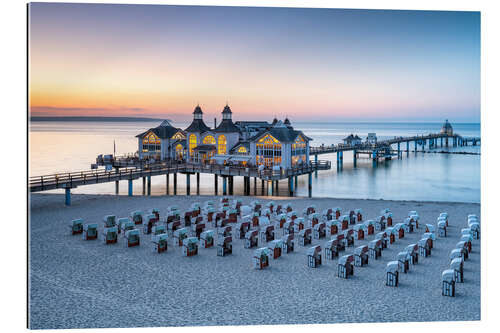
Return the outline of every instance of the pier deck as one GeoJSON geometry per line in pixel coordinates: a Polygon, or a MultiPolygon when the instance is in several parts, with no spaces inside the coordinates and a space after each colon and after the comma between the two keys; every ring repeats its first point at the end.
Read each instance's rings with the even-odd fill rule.
{"type": "Polygon", "coordinates": [[[320,170],[327,170],[331,168],[331,161],[318,161],[297,168],[283,169],[279,172],[273,172],[273,170],[259,170],[255,167],[244,167],[192,164],[187,163],[166,165],[160,163],[142,168],[137,166],[131,167],[117,168],[111,171],[101,170],[94,170],[30,177],[29,182],[29,188],[30,192],[37,192],[56,189],[60,188],[69,189],[80,186],[124,180],[134,180],[145,177],[180,173],[185,174],[206,173],[226,177],[238,176],[259,178],[263,180],[272,181],[276,181],[291,177],[307,174],[320,170]]]}

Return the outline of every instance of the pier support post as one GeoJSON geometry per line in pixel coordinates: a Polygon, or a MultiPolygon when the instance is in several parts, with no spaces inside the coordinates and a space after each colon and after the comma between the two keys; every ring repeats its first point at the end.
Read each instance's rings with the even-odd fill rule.
{"type": "Polygon", "coordinates": [[[415,141],[414,145],[415,144],[414,151],[416,154],[417,150],[417,146],[418,148],[417,141],[416,139],[415,141]]]}
{"type": "Polygon", "coordinates": [[[449,144],[448,141],[448,137],[445,138],[445,144],[447,148],[449,144]]]}
{"type": "Polygon", "coordinates": [[[71,195],[70,188],[68,187],[66,188],[65,189],[65,204],[66,206],[70,206],[71,204],[71,195]]]}
{"type": "Polygon", "coordinates": [[[311,198],[312,196],[312,175],[310,172],[308,175],[308,197],[311,198]]]}
{"type": "Polygon", "coordinates": [[[186,173],[186,195],[190,196],[190,174],[188,173],[186,173]]]}
{"type": "Polygon", "coordinates": [[[293,177],[289,177],[288,179],[288,183],[289,195],[291,197],[293,197],[294,193],[294,181],[293,177]]]}
{"type": "Polygon", "coordinates": [[[340,154],[340,169],[343,170],[343,151],[341,151],[340,154]]]}
{"type": "Polygon", "coordinates": [[[372,153],[372,167],[377,167],[377,150],[373,150],[372,153]]]}
{"type": "Polygon", "coordinates": [[[133,196],[133,181],[134,180],[130,179],[128,181],[128,196],[133,196]]]}
{"type": "Polygon", "coordinates": [[[216,173],[214,176],[214,193],[217,197],[218,193],[218,176],[216,173]]]}
{"type": "Polygon", "coordinates": [[[143,185],[142,195],[146,195],[146,177],[142,177],[142,181],[143,185]]]}
{"type": "Polygon", "coordinates": [[[197,181],[197,185],[196,194],[199,195],[200,193],[200,173],[197,173],[196,176],[197,181]]]}
{"type": "MultiPolygon", "coordinates": [[[[318,156],[317,154],[313,155],[315,156],[315,163],[317,167],[318,160],[318,156]]],[[[315,171],[315,178],[317,178],[318,174],[317,168],[315,171]]]]}
{"type": "Polygon", "coordinates": [[[406,148],[407,152],[407,156],[409,156],[410,147],[409,146],[409,141],[406,141],[407,147],[406,148]]]}
{"type": "Polygon", "coordinates": [[[115,181],[115,195],[118,195],[119,193],[119,181],[115,181]]]}
{"type": "Polygon", "coordinates": [[[173,188],[174,192],[174,195],[177,195],[177,173],[174,173],[174,190],[173,188]]]}
{"type": "Polygon", "coordinates": [[[399,159],[401,158],[400,143],[398,141],[398,154],[397,152],[398,156],[398,160],[399,159]]]}
{"type": "Polygon", "coordinates": [[[356,168],[357,166],[357,151],[355,148],[353,151],[353,167],[356,168]]]}
{"type": "Polygon", "coordinates": [[[227,195],[227,176],[223,176],[223,194],[224,196],[227,195]]]}
{"type": "Polygon", "coordinates": [[[229,195],[233,195],[234,183],[234,176],[229,176],[229,195]]]}
{"type": "Polygon", "coordinates": [[[337,171],[340,170],[340,151],[337,151],[337,171]]]}
{"type": "Polygon", "coordinates": [[[151,176],[148,176],[147,179],[147,195],[150,196],[151,194],[151,176]]]}
{"type": "Polygon", "coordinates": [[[443,147],[443,137],[441,137],[440,140],[440,146],[443,147]]]}
{"type": "Polygon", "coordinates": [[[167,172],[166,177],[166,195],[169,195],[169,175],[167,172]]]}

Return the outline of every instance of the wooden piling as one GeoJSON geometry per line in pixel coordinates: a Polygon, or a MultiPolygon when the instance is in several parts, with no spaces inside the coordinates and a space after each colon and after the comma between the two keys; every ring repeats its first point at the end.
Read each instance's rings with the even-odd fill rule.
{"type": "Polygon", "coordinates": [[[217,197],[218,193],[218,175],[216,174],[214,174],[214,193],[217,197]]]}
{"type": "Polygon", "coordinates": [[[177,173],[174,173],[174,195],[177,195],[177,173]]]}
{"type": "Polygon", "coordinates": [[[167,173],[166,176],[166,195],[169,195],[169,173],[167,173]]]}
{"type": "Polygon", "coordinates": [[[196,173],[197,184],[196,193],[198,195],[200,195],[200,173],[196,173]]]}

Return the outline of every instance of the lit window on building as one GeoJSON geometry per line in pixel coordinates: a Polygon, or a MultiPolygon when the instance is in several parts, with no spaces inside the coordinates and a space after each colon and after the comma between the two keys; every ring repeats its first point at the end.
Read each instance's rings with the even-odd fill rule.
{"type": "Polygon", "coordinates": [[[193,149],[197,147],[197,138],[195,134],[191,134],[189,137],[189,153],[191,157],[193,154],[193,149]]]}
{"type": "Polygon", "coordinates": [[[207,135],[203,140],[203,144],[210,144],[215,145],[216,143],[216,141],[214,137],[210,135],[207,135]]]}
{"type": "Polygon", "coordinates": [[[259,140],[256,145],[256,161],[258,165],[263,165],[270,166],[277,165],[281,164],[282,160],[282,145],[277,139],[272,136],[268,134],[259,140]]]}
{"type": "Polygon", "coordinates": [[[225,136],[224,135],[220,135],[218,138],[218,154],[226,154],[227,141],[225,136]]]}

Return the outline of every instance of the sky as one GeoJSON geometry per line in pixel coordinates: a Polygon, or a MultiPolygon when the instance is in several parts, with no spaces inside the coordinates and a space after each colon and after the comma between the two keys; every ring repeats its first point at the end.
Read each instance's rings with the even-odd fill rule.
{"type": "Polygon", "coordinates": [[[194,107],[199,103],[207,119],[219,116],[227,102],[231,106],[234,120],[267,120],[275,117],[303,121],[424,121],[480,122],[480,12],[351,10],[331,9],[90,4],[31,3],[29,13],[29,105],[32,116],[122,116],[166,118],[179,121],[191,119],[194,107]]]}

